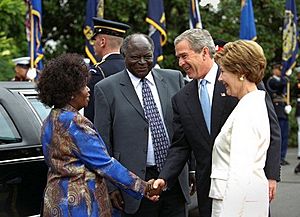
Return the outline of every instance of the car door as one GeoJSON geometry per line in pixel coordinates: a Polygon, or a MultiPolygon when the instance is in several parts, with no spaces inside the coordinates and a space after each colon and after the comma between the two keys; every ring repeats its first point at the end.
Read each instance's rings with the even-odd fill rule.
{"type": "Polygon", "coordinates": [[[45,164],[40,141],[41,124],[43,119],[48,115],[50,109],[46,107],[38,101],[36,93],[33,88],[23,89],[14,89],[4,88],[0,88],[0,216],[6,217],[30,216],[39,214],[43,196],[43,191],[46,183],[47,173],[47,167],[45,164]]]}

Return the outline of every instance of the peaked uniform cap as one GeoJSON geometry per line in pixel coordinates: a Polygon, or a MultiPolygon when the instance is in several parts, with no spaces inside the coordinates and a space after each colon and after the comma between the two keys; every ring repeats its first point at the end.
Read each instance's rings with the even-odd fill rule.
{"type": "Polygon", "coordinates": [[[29,65],[30,63],[30,57],[19,57],[21,58],[16,58],[11,61],[13,61],[15,65],[29,65]]]}
{"type": "Polygon", "coordinates": [[[221,39],[215,39],[214,42],[216,49],[217,52],[223,49],[223,48],[227,42],[228,41],[225,41],[221,39]]]}
{"type": "Polygon", "coordinates": [[[114,21],[102,19],[102,18],[93,17],[94,28],[94,32],[92,38],[90,39],[94,40],[96,35],[98,34],[102,34],[111,35],[119,37],[124,37],[126,33],[126,30],[130,28],[130,26],[126,24],[114,21]]]}

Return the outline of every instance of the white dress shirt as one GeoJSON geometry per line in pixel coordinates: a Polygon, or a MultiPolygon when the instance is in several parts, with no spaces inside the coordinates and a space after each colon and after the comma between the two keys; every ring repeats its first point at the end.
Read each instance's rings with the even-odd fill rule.
{"type": "MultiPolygon", "coordinates": [[[[155,102],[157,107],[166,132],[167,138],[168,136],[167,131],[165,126],[164,119],[162,114],[162,110],[159,96],[153,76],[151,70],[148,75],[145,77],[146,81],[150,88],[155,102]]],[[[142,85],[141,78],[139,78],[130,73],[128,69],[127,70],[128,74],[135,90],[140,102],[142,107],[144,107],[143,103],[142,90],[142,85]]],[[[149,126],[148,133],[148,144],[147,161],[146,165],[148,166],[152,166],[156,165],[154,156],[154,152],[152,139],[150,127],[149,126]]]]}
{"type": "MultiPolygon", "coordinates": [[[[215,83],[218,69],[218,65],[214,62],[212,68],[210,70],[204,78],[206,81],[207,79],[207,83],[206,85],[210,101],[210,105],[212,105],[213,95],[215,83]]],[[[198,79],[198,85],[199,97],[200,95],[200,83],[202,80],[203,79],[198,79]]]]}

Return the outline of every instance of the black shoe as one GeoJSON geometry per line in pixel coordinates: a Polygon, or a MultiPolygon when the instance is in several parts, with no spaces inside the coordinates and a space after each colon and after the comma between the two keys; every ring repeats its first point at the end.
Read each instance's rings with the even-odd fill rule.
{"type": "Polygon", "coordinates": [[[296,175],[299,171],[300,173],[300,165],[299,165],[295,168],[294,172],[296,175]]]}
{"type": "Polygon", "coordinates": [[[300,156],[298,156],[297,159],[300,160],[300,156]]]}
{"type": "Polygon", "coordinates": [[[281,161],[280,165],[285,166],[286,165],[290,165],[290,163],[285,160],[281,160],[281,161]]]}

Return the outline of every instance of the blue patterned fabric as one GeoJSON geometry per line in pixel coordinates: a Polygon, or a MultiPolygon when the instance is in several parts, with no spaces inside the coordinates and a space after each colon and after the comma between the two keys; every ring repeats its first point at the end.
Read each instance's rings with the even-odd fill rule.
{"type": "Polygon", "coordinates": [[[208,81],[204,79],[200,81],[200,101],[203,113],[207,127],[207,128],[210,134],[211,122],[211,109],[209,95],[207,89],[207,85],[206,85],[208,81]]]}
{"type": "Polygon", "coordinates": [[[165,129],[157,107],[155,102],[150,88],[146,80],[148,79],[143,79],[142,82],[142,91],[143,101],[145,116],[149,122],[152,139],[155,159],[155,162],[159,171],[161,170],[165,161],[167,154],[167,152],[169,145],[168,137],[167,137],[165,129]]]}
{"type": "Polygon", "coordinates": [[[49,168],[44,197],[43,217],[49,216],[96,217],[112,217],[112,212],[111,205],[106,185],[105,179],[109,180],[124,191],[137,199],[141,199],[146,186],[145,182],[122,166],[118,161],[109,156],[105,144],[89,120],[80,114],[77,110],[70,106],[67,106],[61,109],[52,109],[51,113],[44,122],[42,132],[41,139],[45,161],[49,168]]]}

